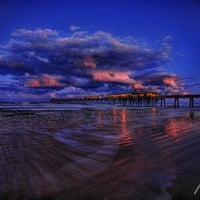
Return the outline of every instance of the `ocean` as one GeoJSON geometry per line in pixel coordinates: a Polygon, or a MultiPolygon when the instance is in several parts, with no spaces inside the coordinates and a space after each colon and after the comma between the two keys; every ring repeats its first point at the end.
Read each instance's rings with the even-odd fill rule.
{"type": "Polygon", "coordinates": [[[200,107],[191,108],[153,107],[142,107],[138,108],[107,105],[84,105],[52,104],[45,103],[37,104],[24,103],[20,104],[6,104],[0,103],[0,199],[19,200],[23,199],[40,200],[44,199],[55,200],[168,200],[185,200],[200,199],[200,192],[197,188],[200,182],[200,107]]]}

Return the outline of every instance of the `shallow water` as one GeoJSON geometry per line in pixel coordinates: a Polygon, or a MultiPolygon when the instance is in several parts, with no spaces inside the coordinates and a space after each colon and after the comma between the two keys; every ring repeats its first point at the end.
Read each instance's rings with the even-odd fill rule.
{"type": "Polygon", "coordinates": [[[48,105],[42,106],[26,106],[14,105],[10,107],[1,106],[0,115],[0,199],[47,199],[68,200],[97,199],[107,200],[116,199],[157,200],[180,199],[200,199],[200,190],[196,195],[192,194],[200,183],[200,109],[176,109],[168,108],[164,109],[152,108],[137,109],[112,107],[101,107],[63,106],[53,107],[48,105]]]}

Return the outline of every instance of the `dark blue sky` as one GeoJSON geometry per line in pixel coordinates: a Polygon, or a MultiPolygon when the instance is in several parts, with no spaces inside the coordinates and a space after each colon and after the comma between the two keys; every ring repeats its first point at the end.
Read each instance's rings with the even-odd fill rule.
{"type": "Polygon", "coordinates": [[[0,83],[1,101],[29,101],[46,100],[52,97],[60,97],[91,94],[102,94],[127,91],[136,88],[143,88],[157,91],[161,93],[182,93],[187,92],[200,93],[199,77],[200,69],[199,65],[200,61],[200,1],[185,1],[133,1],[124,0],[120,1],[59,1],[47,1],[31,0],[27,1],[13,0],[1,0],[0,5],[0,25],[1,29],[0,46],[0,83]]]}

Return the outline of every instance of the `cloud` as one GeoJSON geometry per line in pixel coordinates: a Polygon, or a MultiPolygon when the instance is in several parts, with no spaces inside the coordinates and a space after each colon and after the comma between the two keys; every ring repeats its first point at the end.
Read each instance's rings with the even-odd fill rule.
{"type": "Polygon", "coordinates": [[[145,89],[145,85],[144,87],[143,85],[139,83],[136,83],[131,85],[130,84],[129,88],[140,89],[145,89]]]}
{"type": "Polygon", "coordinates": [[[108,82],[116,82],[120,83],[131,84],[135,83],[135,80],[130,78],[130,76],[128,76],[132,73],[128,72],[112,71],[94,71],[96,72],[92,72],[93,79],[97,81],[108,82]]]}
{"type": "Polygon", "coordinates": [[[39,57],[37,57],[39,61],[41,61],[45,63],[49,63],[49,60],[46,58],[38,56],[39,57]]]}
{"type": "Polygon", "coordinates": [[[80,88],[72,86],[68,86],[70,87],[66,87],[60,90],[52,90],[54,91],[50,92],[50,95],[52,98],[61,97],[61,98],[72,97],[85,96],[87,94],[86,91],[80,88]]]}
{"type": "MultiPolygon", "coordinates": [[[[171,92],[183,91],[182,79],[177,75],[165,72],[165,68],[171,61],[169,54],[171,46],[165,42],[157,49],[148,47],[143,44],[139,44],[135,38],[123,38],[117,37],[105,32],[101,31],[89,34],[88,32],[74,32],[66,36],[60,35],[58,31],[49,29],[39,29],[33,30],[19,29],[11,33],[11,38],[7,44],[8,45],[0,46],[0,72],[3,76],[7,74],[11,75],[20,82],[21,90],[29,88],[32,93],[38,94],[41,89],[46,89],[46,94],[49,94],[51,88],[59,96],[59,91],[63,91],[63,87],[72,87],[79,88],[86,93],[103,93],[122,92],[129,88],[151,88],[156,89],[162,92],[167,91],[171,88],[171,92]]],[[[77,30],[78,27],[74,26],[72,29],[77,30]]]]}
{"type": "Polygon", "coordinates": [[[175,89],[171,87],[166,87],[164,91],[166,95],[167,94],[177,94],[184,93],[184,91],[182,92],[180,92],[180,89],[175,89]]]}
{"type": "Polygon", "coordinates": [[[57,87],[61,87],[65,86],[65,84],[58,82],[57,78],[59,77],[56,77],[48,75],[44,75],[36,78],[29,79],[26,85],[26,87],[39,88],[47,88],[51,87],[52,88],[57,87]]]}
{"type": "Polygon", "coordinates": [[[163,79],[163,83],[172,87],[177,88],[177,86],[176,77],[168,77],[170,78],[165,78],[163,79]]]}
{"type": "Polygon", "coordinates": [[[11,33],[11,36],[19,37],[23,37],[25,38],[30,37],[34,37],[47,38],[49,36],[57,36],[58,34],[56,30],[46,29],[37,29],[33,31],[32,30],[22,29],[17,29],[17,30],[11,33]]]}
{"type": "Polygon", "coordinates": [[[81,28],[78,26],[72,25],[68,28],[72,31],[76,31],[77,30],[81,28]]]}
{"type": "Polygon", "coordinates": [[[166,35],[163,40],[166,42],[172,40],[174,38],[170,35],[166,35]]]}
{"type": "Polygon", "coordinates": [[[91,67],[95,68],[96,67],[96,63],[94,61],[92,57],[85,57],[84,60],[84,65],[87,67],[91,67]]]}
{"type": "Polygon", "coordinates": [[[184,84],[181,77],[175,74],[163,72],[159,72],[153,71],[149,73],[143,73],[139,75],[136,76],[135,79],[137,83],[132,85],[132,88],[138,88],[136,87],[143,89],[150,90],[165,94],[178,94],[176,93],[182,94],[185,92],[184,85],[184,84]]]}

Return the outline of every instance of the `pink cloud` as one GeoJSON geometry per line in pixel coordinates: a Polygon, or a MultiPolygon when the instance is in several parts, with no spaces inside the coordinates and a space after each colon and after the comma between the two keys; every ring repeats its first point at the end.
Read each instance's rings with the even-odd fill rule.
{"type": "Polygon", "coordinates": [[[86,67],[90,67],[95,68],[96,67],[96,63],[94,61],[92,57],[85,57],[84,60],[84,64],[86,67]]]}
{"type": "Polygon", "coordinates": [[[145,88],[142,84],[138,83],[132,85],[130,85],[129,88],[140,89],[145,89],[145,88]]]}
{"type": "Polygon", "coordinates": [[[171,86],[177,88],[177,81],[176,77],[168,77],[163,79],[163,83],[171,86]]]}
{"type": "Polygon", "coordinates": [[[135,80],[131,78],[130,77],[131,73],[129,72],[112,71],[98,71],[94,72],[93,70],[92,75],[94,80],[98,81],[111,82],[115,82],[129,84],[134,84],[135,82],[135,80]]]}
{"type": "Polygon", "coordinates": [[[183,92],[184,91],[182,91],[179,89],[175,89],[171,87],[167,87],[166,89],[165,87],[165,93],[170,94],[179,94],[183,92]]]}
{"type": "Polygon", "coordinates": [[[59,83],[57,79],[55,78],[58,78],[53,76],[47,75],[43,75],[45,76],[42,76],[38,78],[36,78],[29,80],[27,84],[25,85],[28,87],[33,87],[37,88],[42,87],[62,87],[66,85],[62,83],[59,83]]]}
{"type": "Polygon", "coordinates": [[[55,93],[51,93],[48,95],[52,98],[56,98],[56,94],[55,93]]]}

